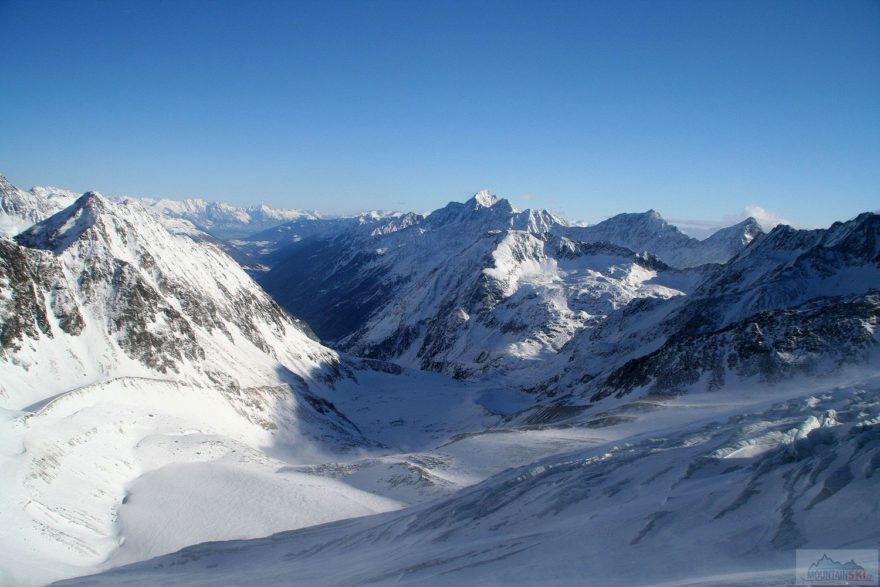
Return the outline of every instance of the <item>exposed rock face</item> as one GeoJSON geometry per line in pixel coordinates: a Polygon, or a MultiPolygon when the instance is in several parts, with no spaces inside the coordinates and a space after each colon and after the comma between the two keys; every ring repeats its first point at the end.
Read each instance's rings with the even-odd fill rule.
{"type": "Polygon", "coordinates": [[[4,284],[0,312],[0,353],[4,359],[0,392],[13,402],[16,395],[22,403],[34,398],[45,381],[65,375],[71,388],[116,375],[169,376],[189,382],[223,383],[224,388],[279,384],[277,370],[283,367],[308,379],[331,379],[340,373],[337,355],[311,340],[304,329],[272,301],[221,249],[207,240],[183,233],[173,235],[137,202],[111,203],[95,192],[86,193],[65,209],[23,231],[14,241],[0,239],[0,283],[4,284]]]}
{"type": "Polygon", "coordinates": [[[861,296],[842,298],[821,298],[790,309],[765,311],[713,332],[694,334],[682,334],[672,337],[657,351],[627,362],[608,376],[601,391],[591,397],[595,401],[613,393],[620,396],[637,388],[645,388],[650,392],[670,393],[681,392],[703,381],[707,390],[721,389],[731,376],[744,380],[755,379],[768,382],[776,382],[797,374],[816,376],[836,370],[843,365],[866,363],[875,353],[880,343],[876,335],[880,309],[880,289],[861,296]]]}
{"type": "MultiPolygon", "coordinates": [[[[718,332],[764,312],[792,309],[820,297],[841,298],[825,304],[829,308],[880,283],[877,270],[876,215],[867,214],[824,231],[803,231],[780,225],[766,236],[753,218],[722,230],[702,242],[685,235],[654,213],[623,214],[591,227],[573,227],[542,211],[517,212],[507,201],[482,192],[466,203],[453,203],[423,218],[414,218],[403,225],[308,239],[287,248],[283,259],[261,282],[280,302],[312,323],[319,335],[351,353],[466,378],[500,374],[517,386],[557,395],[572,393],[601,397],[620,387],[624,364],[674,344],[704,345],[701,335],[716,336],[718,332]]],[[[737,374],[773,378],[811,363],[780,351],[779,358],[760,368],[739,363],[737,374]]],[[[786,330],[820,326],[800,308],[767,326],[786,330]]],[[[684,372],[718,371],[707,355],[710,346],[691,353],[684,372]]],[[[833,354],[831,343],[822,349],[802,352],[831,357],[836,365],[847,351],[865,359],[855,347],[833,354]]],[[[809,345],[806,338],[793,337],[787,346],[809,345]]],[[[660,387],[682,388],[669,381],[660,387]]],[[[737,340],[747,340],[748,329],[737,340]]]]}
{"type": "Polygon", "coordinates": [[[318,334],[357,355],[401,362],[410,366],[466,377],[489,372],[506,363],[516,363],[522,355],[534,356],[558,350],[582,323],[630,299],[639,288],[653,295],[677,295],[678,290],[651,281],[657,271],[673,271],[651,255],[639,256],[624,248],[604,244],[582,245],[549,232],[565,226],[564,222],[542,211],[517,212],[507,201],[482,192],[466,203],[454,203],[423,218],[358,233],[353,231],[334,238],[307,240],[288,250],[288,256],[261,281],[272,294],[312,324],[318,334]],[[593,296],[586,291],[592,288],[604,292],[593,296]]]}
{"type": "Polygon", "coordinates": [[[666,298],[688,293],[701,277],[717,269],[710,266],[679,271],[663,260],[673,253],[688,266],[729,259],[762,232],[753,219],[723,230],[706,242],[689,238],[654,213],[621,215],[591,228],[572,227],[552,214],[538,210],[517,211],[505,200],[482,191],[465,203],[454,202],[424,217],[399,218],[369,230],[348,230],[340,235],[317,236],[291,245],[278,254],[279,263],[259,280],[280,303],[310,323],[321,337],[356,355],[383,359],[464,378],[525,368],[560,351],[580,329],[595,329],[609,314],[637,299],[666,298]]]}
{"type": "MultiPolygon", "coordinates": [[[[873,343],[874,297],[867,292],[880,282],[877,214],[866,214],[824,230],[802,231],[781,225],[765,236],[752,218],[699,242],[686,236],[654,212],[620,215],[591,227],[573,227],[543,211],[517,211],[505,200],[482,191],[465,203],[453,203],[428,215],[366,215],[288,246],[262,281],[275,298],[311,323],[321,337],[354,354],[464,378],[499,375],[518,387],[552,395],[600,398],[641,389],[676,391],[698,383],[713,387],[731,376],[771,380],[814,367],[821,358],[833,365],[865,359],[873,343]],[[824,315],[837,315],[840,325],[823,322],[824,315]],[[803,332],[820,331],[826,345],[803,332]]],[[[235,346],[240,339],[273,361],[290,353],[278,346],[291,324],[301,336],[311,331],[290,318],[230,265],[215,242],[180,219],[157,222],[136,202],[112,203],[90,192],[68,208],[26,230],[4,246],[4,278],[10,285],[0,339],[5,352],[38,351],[37,339],[61,336],[96,336],[116,350],[79,361],[84,373],[105,373],[121,354],[157,373],[197,372],[213,381],[229,379],[204,342],[204,336],[235,346]],[[199,263],[180,262],[198,248],[199,263]],[[23,286],[33,274],[34,288],[23,286]]],[[[315,344],[295,357],[325,365],[314,371],[333,378],[338,360],[315,344]]],[[[38,362],[25,354],[17,358],[29,369],[38,362]]]]}
{"type": "Polygon", "coordinates": [[[80,334],[84,326],[84,320],[73,297],[67,288],[62,286],[63,273],[52,257],[17,246],[11,241],[0,237],[0,283],[3,291],[2,320],[0,324],[0,353],[6,354],[20,349],[23,339],[54,335],[49,318],[50,311],[61,330],[72,335],[80,334]],[[44,296],[51,291],[48,307],[44,302],[44,296]]]}
{"type": "MultiPolygon", "coordinates": [[[[772,382],[795,374],[823,374],[847,363],[867,363],[877,354],[877,286],[880,282],[880,215],[867,213],[824,230],[796,230],[783,225],[761,237],[726,264],[708,272],[690,295],[662,306],[628,308],[608,321],[604,329],[580,336],[570,354],[565,387],[596,399],[641,388],[666,392],[682,391],[698,383],[708,389],[718,388],[730,377],[772,382]],[[615,344],[600,354],[606,361],[601,365],[592,355],[611,339],[615,344]],[[574,375],[580,371],[591,374],[588,382],[574,375]]],[[[545,388],[560,390],[554,383],[545,388]]]]}
{"type": "MultiPolygon", "coordinates": [[[[300,273],[272,274],[278,288],[295,288],[323,333],[336,332],[342,346],[369,358],[345,360],[313,340],[223,252],[222,245],[179,218],[156,218],[136,202],[111,203],[93,192],[0,245],[0,417],[3,421],[2,513],[6,560],[53,561],[61,554],[91,570],[137,538],[120,514],[143,499],[149,478],[219,472],[224,495],[233,487],[262,507],[268,482],[300,478],[270,495],[298,497],[291,510],[330,503],[329,510],[371,496],[365,489],[331,496],[345,479],[393,495],[424,495],[432,500],[400,513],[398,501],[382,504],[384,513],[247,543],[210,543],[131,569],[117,569],[95,582],[282,582],[293,573],[304,582],[369,583],[393,580],[487,582],[505,575],[529,583],[547,582],[547,568],[560,567],[574,585],[604,567],[601,583],[655,583],[657,569],[691,569],[698,584],[707,576],[693,561],[711,561],[711,572],[741,570],[745,558],[758,570],[782,559],[788,580],[791,548],[852,544],[853,537],[876,544],[876,492],[880,462],[880,385],[876,379],[880,270],[877,215],[868,214],[819,232],[780,228],[761,236],[747,220],[700,250],[682,239],[655,214],[627,216],[579,240],[562,221],[540,211],[516,212],[509,203],[485,192],[431,214],[374,218],[348,226],[342,234],[298,243],[281,265],[300,273]],[[770,383],[867,364],[871,374],[856,385],[819,384],[774,395],[770,383]],[[464,378],[487,378],[468,385],[405,369],[384,359],[464,378]],[[444,499],[433,499],[476,480],[475,471],[491,460],[499,473],[444,499]],[[728,263],[677,268],[704,258],[710,249],[728,263]],[[582,549],[599,533],[613,548],[582,549]],[[683,536],[683,546],[668,557],[669,536],[683,536]],[[646,565],[628,565],[634,553],[653,559],[646,565]],[[672,398],[688,391],[713,391],[699,398],[672,398]],[[307,488],[318,489],[312,503],[300,500],[307,488]],[[284,464],[272,454],[309,461],[284,464]],[[352,450],[377,453],[351,461],[352,450]],[[568,427],[547,435],[546,426],[568,427]]],[[[167,519],[195,520],[187,481],[167,519]]],[[[169,525],[140,517],[145,536],[168,531],[169,525]]],[[[161,483],[156,491],[162,511],[173,501],[161,483]]],[[[224,534],[191,541],[240,538],[224,534]]],[[[356,507],[346,517],[370,513],[356,507]]]]}

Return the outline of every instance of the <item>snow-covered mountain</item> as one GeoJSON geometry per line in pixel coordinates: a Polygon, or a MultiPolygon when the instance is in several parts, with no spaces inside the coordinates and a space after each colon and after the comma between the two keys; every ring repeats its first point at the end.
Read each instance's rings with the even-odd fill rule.
{"type": "Polygon", "coordinates": [[[725,263],[764,231],[754,218],[749,218],[737,224],[717,231],[704,240],[698,240],[685,234],[662,218],[655,210],[642,213],[630,213],[620,214],[594,225],[568,228],[566,235],[573,239],[585,242],[606,242],[623,246],[638,252],[647,251],[653,253],[672,266],[684,268],[710,263],[725,263]]]}
{"type": "MultiPolygon", "coordinates": [[[[394,347],[387,352],[379,348],[366,355],[398,359],[415,344],[415,338],[424,339],[424,333],[413,333],[413,324],[423,324],[442,309],[444,296],[464,295],[466,286],[477,287],[480,271],[488,265],[490,252],[503,241],[502,231],[516,230],[526,234],[542,234],[551,226],[562,226],[562,221],[545,212],[528,211],[518,212],[506,201],[482,192],[464,204],[455,202],[426,216],[410,216],[324,238],[307,239],[288,247],[272,271],[261,278],[261,283],[284,307],[293,308],[325,339],[342,341],[343,348],[355,348],[362,343],[372,347],[394,347]],[[369,325],[371,321],[377,325],[374,332],[369,325]]],[[[420,363],[414,359],[404,363],[416,366],[420,363]]]]}
{"type": "Polygon", "coordinates": [[[0,531],[0,584],[29,585],[101,571],[109,573],[72,584],[218,584],[297,582],[340,585],[372,582],[526,584],[625,583],[720,584],[777,581],[789,575],[793,548],[877,545],[880,402],[878,319],[880,308],[880,219],[870,213],[816,232],[781,226],[763,235],[747,220],[698,245],[651,215],[624,215],[597,227],[577,228],[544,211],[519,211],[487,191],[429,214],[369,214],[338,222],[301,218],[236,244],[276,264],[263,280],[275,297],[358,358],[326,348],[260,288],[227,253],[236,250],[175,214],[157,214],[136,200],[110,201],[90,191],[55,212],[11,186],[25,218],[40,218],[13,239],[0,237],[0,531]]]}
{"type": "Polygon", "coordinates": [[[292,220],[245,237],[231,239],[227,242],[233,247],[268,268],[274,265],[279,257],[283,258],[286,247],[307,238],[337,236],[350,232],[359,233],[369,233],[375,230],[385,232],[398,230],[420,221],[423,215],[412,213],[388,212],[375,210],[352,216],[330,217],[309,217],[292,220]]]}
{"type": "Polygon", "coordinates": [[[357,380],[372,379],[376,387],[393,386],[409,377],[382,365],[344,359],[310,338],[307,328],[282,310],[221,249],[190,225],[171,230],[137,201],[114,203],[91,191],[65,209],[28,228],[13,240],[0,237],[0,491],[5,497],[0,503],[0,584],[38,584],[114,561],[137,560],[201,540],[261,535],[274,524],[278,530],[396,508],[402,503],[356,487],[303,473],[274,474],[278,469],[322,459],[321,455],[379,446],[324,397],[335,385],[358,391],[357,380]],[[237,508],[242,516],[231,526],[186,517],[187,508],[227,508],[237,508]],[[137,507],[126,508],[134,490],[137,507]]]}
{"type": "Polygon", "coordinates": [[[878,287],[880,279],[880,216],[867,212],[847,222],[839,222],[824,230],[797,230],[783,225],[758,238],[725,265],[712,267],[688,295],[658,304],[643,299],[611,315],[599,328],[579,333],[559,359],[560,371],[553,373],[542,389],[597,398],[639,389],[663,392],[679,391],[695,384],[710,390],[745,379],[755,382],[781,381],[795,373],[828,374],[848,363],[870,363],[878,349],[878,287]]]}
{"type": "MultiPolygon", "coordinates": [[[[709,372],[779,378],[801,368],[817,370],[823,359],[835,365],[866,360],[867,349],[875,344],[876,302],[868,290],[880,284],[876,261],[876,215],[867,214],[824,231],[801,231],[781,225],[766,236],[752,218],[722,230],[703,241],[690,238],[652,212],[620,215],[592,227],[574,227],[541,211],[518,212],[507,202],[482,191],[467,203],[453,203],[400,229],[306,239],[284,250],[285,256],[260,281],[276,300],[311,323],[318,335],[351,353],[466,378],[501,376],[512,385],[551,395],[605,396],[625,384],[636,361],[654,352],[659,363],[676,364],[677,377],[690,383],[709,372]],[[774,324],[772,360],[731,350],[738,340],[753,339],[751,323],[774,324]],[[658,349],[669,344],[689,359],[673,362],[658,349]],[[824,344],[795,333],[806,328],[821,328],[824,344]],[[841,322],[819,326],[827,314],[841,322]],[[676,260],[683,269],[665,263],[663,257],[676,260]],[[709,344],[705,338],[716,334],[720,338],[709,344]],[[684,353],[684,340],[695,349],[684,353]],[[707,323],[694,333],[699,319],[707,323]]],[[[672,380],[660,387],[677,388],[672,380]]]]}
{"type": "Polygon", "coordinates": [[[400,362],[461,377],[502,373],[524,382],[522,368],[529,368],[561,351],[576,332],[591,327],[604,316],[638,298],[667,298],[686,294],[700,274],[670,268],[651,255],[638,255],[627,249],[603,243],[594,244],[580,243],[548,233],[509,230],[495,234],[489,233],[432,271],[429,279],[413,279],[397,286],[394,303],[379,310],[374,318],[340,343],[352,353],[400,362]]]}
{"type": "Polygon", "coordinates": [[[113,202],[91,192],[12,239],[0,238],[0,495],[0,584],[37,584],[160,555],[199,541],[254,537],[276,531],[391,510],[451,494],[505,468],[554,452],[557,443],[539,440],[526,452],[514,443],[502,448],[495,439],[478,433],[533,401],[522,393],[486,385],[465,385],[434,375],[402,370],[396,365],[341,356],[311,339],[305,326],[281,310],[215,242],[184,220],[157,217],[136,200],[113,202]],[[466,438],[456,448],[437,453],[435,448],[457,437],[466,438]]]}
{"type": "Polygon", "coordinates": [[[25,191],[11,184],[4,176],[0,175],[0,236],[10,237],[32,225],[67,207],[76,199],[77,195],[73,192],[52,187],[33,187],[30,191],[25,191]]]}
{"type": "Polygon", "coordinates": [[[355,354],[395,361],[404,365],[468,377],[529,366],[559,351],[578,331],[594,328],[606,315],[638,298],[665,298],[687,294],[711,267],[689,267],[728,260],[762,233],[753,219],[723,230],[704,242],[686,236],[654,214],[624,214],[592,227],[575,227],[542,210],[517,211],[505,200],[481,191],[465,204],[455,202],[424,217],[416,217],[401,228],[309,238],[280,251],[274,269],[259,279],[278,302],[309,322],[320,336],[355,354]],[[655,250],[672,259],[688,259],[679,270],[663,262],[655,250]]]}
{"type": "Polygon", "coordinates": [[[274,383],[262,374],[281,361],[300,374],[332,371],[336,355],[314,343],[241,270],[234,261],[210,243],[170,233],[137,202],[112,203],[92,191],[80,197],[70,207],[18,234],[15,242],[3,241],[3,280],[12,296],[3,306],[3,353],[16,359],[4,362],[0,395],[8,407],[20,408],[42,399],[48,382],[64,379],[68,389],[118,376],[153,376],[172,373],[175,379],[192,383],[250,387],[274,383]]]}
{"type": "MultiPolygon", "coordinates": [[[[108,199],[115,202],[136,200],[140,202],[150,211],[162,219],[182,219],[190,222],[203,232],[223,241],[247,237],[255,233],[269,230],[284,223],[300,224],[304,226],[323,219],[317,212],[303,210],[274,208],[263,204],[246,207],[240,207],[221,202],[209,202],[200,198],[178,200],[145,198],[116,197],[108,199]]],[[[11,237],[32,225],[65,208],[79,197],[79,193],[59,188],[35,186],[25,191],[13,185],[0,174],[0,234],[11,237]]]]}
{"type": "Polygon", "coordinates": [[[226,240],[245,237],[291,221],[306,222],[321,219],[316,212],[293,209],[281,209],[263,205],[240,207],[220,202],[209,202],[200,198],[179,200],[161,199],[156,200],[145,198],[142,200],[145,206],[157,214],[188,220],[200,229],[218,238],[226,240]]]}

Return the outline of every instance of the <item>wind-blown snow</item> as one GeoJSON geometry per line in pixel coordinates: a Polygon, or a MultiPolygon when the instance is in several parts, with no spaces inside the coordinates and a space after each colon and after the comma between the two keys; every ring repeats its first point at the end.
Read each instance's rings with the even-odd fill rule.
{"type": "Polygon", "coordinates": [[[700,243],[681,234],[656,214],[622,215],[595,227],[575,227],[541,210],[520,211],[486,191],[427,215],[370,213],[350,219],[295,218],[237,246],[264,249],[251,258],[197,228],[185,215],[212,210],[242,224],[242,210],[189,201],[160,216],[136,200],[110,201],[91,191],[57,210],[39,209],[51,194],[3,185],[3,202],[31,224],[12,239],[0,236],[0,541],[0,583],[28,585],[104,571],[74,584],[222,584],[302,582],[308,584],[418,583],[493,584],[718,584],[789,579],[794,548],[875,547],[878,542],[877,472],[880,468],[880,383],[877,379],[880,311],[878,217],[870,213],[816,232],[779,227],[766,234],[750,219],[700,243]],[[260,272],[256,258],[276,264],[266,279],[277,295],[296,285],[347,348],[371,358],[343,355],[318,344],[306,325],[282,311],[238,265],[260,272]],[[436,372],[413,371],[382,358],[436,372]]]}
{"type": "Polygon", "coordinates": [[[618,412],[632,414],[631,422],[594,430],[594,444],[503,472],[447,499],[397,512],[342,522],[304,531],[285,532],[266,539],[200,545],[172,555],[64,585],[130,585],[166,581],[181,585],[252,582],[273,584],[295,575],[297,581],[317,585],[356,585],[376,582],[402,584],[679,584],[757,584],[761,581],[791,581],[795,548],[873,547],[880,540],[878,490],[880,383],[875,379],[836,387],[776,391],[735,392],[623,405],[618,412]],[[761,445],[761,450],[743,451],[744,447],[761,445]]]}

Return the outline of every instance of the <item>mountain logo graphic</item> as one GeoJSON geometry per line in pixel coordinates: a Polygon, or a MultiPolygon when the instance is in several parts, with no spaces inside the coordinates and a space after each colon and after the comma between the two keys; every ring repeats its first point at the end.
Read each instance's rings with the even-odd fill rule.
{"type": "Polygon", "coordinates": [[[856,585],[876,585],[876,578],[868,569],[851,559],[847,562],[842,563],[824,554],[807,568],[806,575],[801,577],[801,582],[805,584],[833,584],[856,585]]]}

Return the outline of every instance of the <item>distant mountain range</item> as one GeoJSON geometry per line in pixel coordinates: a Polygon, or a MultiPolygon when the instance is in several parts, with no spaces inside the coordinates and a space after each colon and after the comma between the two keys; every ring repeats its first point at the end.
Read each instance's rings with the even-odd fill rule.
{"type": "Polygon", "coordinates": [[[580,584],[586,575],[603,584],[669,581],[714,584],[744,569],[765,583],[790,574],[791,549],[876,544],[880,405],[880,216],[868,212],[818,231],[778,226],[766,233],[751,218],[700,241],[689,237],[650,210],[582,228],[543,210],[520,210],[485,191],[427,214],[374,212],[347,218],[204,203],[113,199],[50,188],[18,189],[3,178],[0,184],[0,490],[0,584],[35,584],[106,571],[82,584],[259,583],[360,584],[370,582],[580,584]],[[273,538],[238,542],[287,529],[273,538]]]}
{"type": "Polygon", "coordinates": [[[200,229],[218,238],[227,240],[247,236],[286,222],[321,219],[316,212],[293,209],[280,209],[262,205],[246,207],[239,207],[224,203],[210,202],[200,199],[171,200],[167,199],[141,199],[142,203],[150,210],[162,215],[188,220],[200,229]]]}
{"type": "Polygon", "coordinates": [[[880,285],[877,263],[878,215],[869,213],[825,231],[804,231],[782,226],[765,235],[752,218],[699,241],[686,236],[652,212],[620,215],[591,227],[574,227],[543,211],[516,212],[509,203],[482,192],[464,204],[454,203],[427,216],[412,217],[405,225],[391,223],[310,237],[283,248],[272,270],[258,279],[280,304],[309,323],[321,337],[352,353],[466,378],[502,375],[512,384],[552,393],[603,395],[638,384],[663,389],[677,389],[676,376],[690,385],[711,371],[722,380],[729,371],[772,379],[793,370],[817,368],[816,356],[863,357],[863,352],[845,347],[848,342],[867,352],[873,346],[877,306],[871,288],[880,285]],[[785,321],[788,334],[773,330],[764,356],[719,340],[739,329],[748,330],[755,320],[785,321]],[[652,359],[675,366],[676,377],[635,376],[634,368],[644,369],[652,359]],[[819,327],[817,320],[836,314],[825,336],[802,337],[798,332],[819,327]],[[674,354],[691,359],[672,363],[659,348],[676,344],[674,354]],[[685,352],[684,344],[700,350],[699,360],[685,352]],[[714,336],[725,349],[705,345],[714,336]],[[851,330],[841,328],[844,317],[851,322],[851,330]]]}

